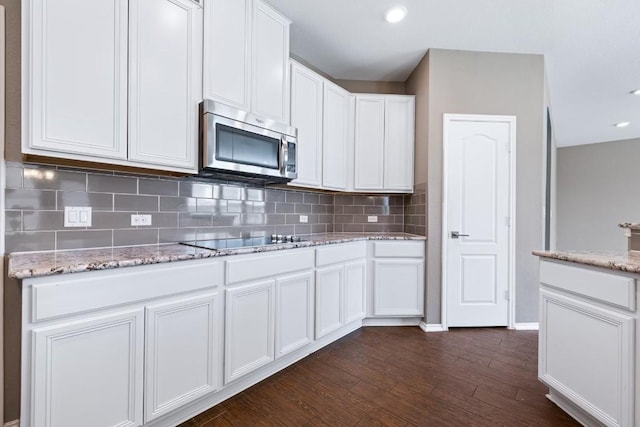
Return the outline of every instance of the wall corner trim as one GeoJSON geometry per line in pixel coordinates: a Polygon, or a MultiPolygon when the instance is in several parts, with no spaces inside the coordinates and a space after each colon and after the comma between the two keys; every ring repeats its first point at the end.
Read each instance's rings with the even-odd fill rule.
{"type": "Polygon", "coordinates": [[[443,326],[442,324],[427,324],[424,322],[420,322],[419,326],[423,331],[428,332],[445,332],[446,330],[443,326]]]}
{"type": "Polygon", "coordinates": [[[539,323],[537,322],[532,322],[530,323],[516,323],[514,329],[517,330],[539,330],[539,323]]]}

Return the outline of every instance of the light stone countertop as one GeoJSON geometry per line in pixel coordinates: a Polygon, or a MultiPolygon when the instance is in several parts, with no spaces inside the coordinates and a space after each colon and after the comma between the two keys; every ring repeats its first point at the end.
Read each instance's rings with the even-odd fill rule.
{"type": "Polygon", "coordinates": [[[545,258],[571,262],[626,272],[635,273],[640,273],[640,252],[632,251],[544,251],[534,251],[533,254],[540,257],[545,258]]]}
{"type": "Polygon", "coordinates": [[[216,250],[202,249],[179,244],[170,244],[78,250],[31,252],[17,252],[9,255],[8,270],[9,277],[20,279],[99,270],[111,269],[123,267],[235,255],[257,253],[304,247],[310,247],[324,245],[366,240],[426,240],[427,237],[404,233],[369,234],[361,233],[328,233],[306,236],[307,240],[301,242],[216,250]]]}
{"type": "Polygon", "coordinates": [[[640,230],[640,223],[636,223],[624,222],[626,223],[621,223],[617,225],[620,226],[618,227],[636,231],[639,230],[640,230]]]}

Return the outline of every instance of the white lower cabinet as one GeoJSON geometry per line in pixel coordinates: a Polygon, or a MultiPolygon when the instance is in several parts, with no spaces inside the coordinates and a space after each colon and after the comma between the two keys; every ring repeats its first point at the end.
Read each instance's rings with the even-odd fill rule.
{"type": "Polygon", "coordinates": [[[138,426],[142,424],[144,329],[144,310],[140,309],[127,310],[104,316],[87,317],[33,330],[33,365],[32,400],[33,418],[30,426],[65,427],[83,427],[138,426]]]}
{"type": "Polygon", "coordinates": [[[366,260],[354,262],[345,264],[344,271],[345,282],[344,285],[344,323],[347,324],[353,321],[361,319],[365,317],[365,311],[366,267],[366,260]]]}
{"type": "Polygon", "coordinates": [[[154,422],[166,414],[220,388],[222,368],[222,346],[221,335],[223,318],[218,286],[223,284],[222,262],[207,260],[163,264],[27,279],[22,282],[23,317],[22,334],[22,407],[20,425],[24,427],[106,427],[139,426],[154,422]]]}
{"type": "Polygon", "coordinates": [[[637,395],[639,361],[636,348],[640,334],[637,328],[638,311],[636,307],[637,281],[640,276],[572,263],[554,262],[542,260],[540,264],[540,316],[538,377],[550,388],[549,398],[583,424],[590,426],[630,427],[639,425],[640,420],[639,407],[640,399],[637,395]]]}
{"type": "Polygon", "coordinates": [[[146,343],[145,364],[146,368],[145,389],[145,420],[150,421],[219,388],[221,359],[219,351],[211,351],[219,347],[220,331],[220,298],[217,291],[203,296],[185,298],[180,300],[148,306],[146,310],[146,343]]]}
{"type": "MultiPolygon", "coordinates": [[[[222,401],[336,339],[360,327],[368,309],[369,281],[367,242],[359,241],[318,247],[233,256],[220,260],[198,260],[26,279],[22,283],[22,404],[20,425],[24,427],[95,427],[173,426],[222,401]]],[[[376,314],[401,317],[422,313],[421,298],[424,243],[379,245],[376,241],[375,291],[378,304],[376,314]]]]}
{"type": "Polygon", "coordinates": [[[313,273],[310,271],[299,274],[280,278],[276,280],[276,315],[277,319],[276,330],[276,358],[283,356],[308,344],[313,341],[314,289],[313,273]]]}
{"type": "Polygon", "coordinates": [[[340,328],[344,322],[342,312],[342,301],[344,274],[344,267],[341,265],[330,267],[317,269],[316,274],[316,338],[319,338],[340,328]]]}
{"type": "Polygon", "coordinates": [[[226,290],[225,354],[225,385],[230,382],[269,363],[274,360],[274,347],[275,331],[274,327],[275,313],[275,280],[267,280],[226,290]]]}
{"type": "Polygon", "coordinates": [[[388,242],[373,242],[374,257],[373,262],[373,297],[371,315],[385,317],[418,317],[424,315],[424,289],[425,285],[424,276],[425,265],[424,260],[424,242],[396,241],[388,242]]]}
{"type": "Polygon", "coordinates": [[[353,243],[326,247],[317,249],[316,258],[317,265],[316,274],[316,340],[354,321],[364,318],[364,312],[366,281],[366,242],[353,243]]]}
{"type": "Polygon", "coordinates": [[[313,341],[313,277],[314,249],[294,249],[265,254],[255,254],[233,257],[226,262],[226,279],[225,366],[225,385],[234,381],[313,341]]]}

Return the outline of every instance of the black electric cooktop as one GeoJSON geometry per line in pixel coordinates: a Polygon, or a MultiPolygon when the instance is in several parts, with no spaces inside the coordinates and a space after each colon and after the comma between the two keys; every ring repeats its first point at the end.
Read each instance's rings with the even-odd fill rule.
{"type": "Polygon", "coordinates": [[[179,243],[184,245],[214,250],[234,248],[265,246],[276,244],[299,242],[304,240],[297,236],[272,235],[271,237],[267,236],[247,238],[225,239],[196,240],[181,242],[179,243]]]}

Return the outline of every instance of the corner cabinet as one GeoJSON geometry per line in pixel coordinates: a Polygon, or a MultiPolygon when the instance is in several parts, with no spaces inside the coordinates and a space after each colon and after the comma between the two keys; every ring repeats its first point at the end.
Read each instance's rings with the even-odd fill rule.
{"type": "Polygon", "coordinates": [[[204,0],[204,61],[203,90],[204,98],[215,100],[258,115],[282,122],[289,123],[289,29],[291,21],[260,0],[204,0]]]}
{"type": "Polygon", "coordinates": [[[414,96],[402,95],[367,95],[356,95],[355,128],[354,183],[354,190],[361,191],[409,192],[413,191],[414,167],[415,100],[414,96]]]}
{"type": "Polygon", "coordinates": [[[291,59],[291,124],[298,129],[298,178],[288,185],[338,191],[380,193],[413,193],[415,135],[415,97],[411,95],[352,94],[299,63],[291,59]]]}
{"type": "Polygon", "coordinates": [[[202,7],[190,0],[161,0],[150,2],[139,0],[118,0],[95,3],[56,0],[40,1],[23,1],[23,25],[25,29],[23,64],[24,119],[22,152],[26,154],[183,172],[195,172],[198,128],[197,117],[202,85],[202,7]]]}

